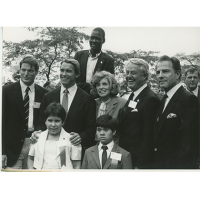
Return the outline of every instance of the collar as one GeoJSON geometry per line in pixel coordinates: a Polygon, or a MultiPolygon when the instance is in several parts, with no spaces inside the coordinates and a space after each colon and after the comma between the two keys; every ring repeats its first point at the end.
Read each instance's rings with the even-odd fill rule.
{"type": "Polygon", "coordinates": [[[134,93],[134,99],[140,94],[143,89],[147,87],[147,83],[146,83],[139,88],[139,89],[132,93],[134,93]]]}
{"type": "Polygon", "coordinates": [[[105,145],[103,145],[100,141],[98,147],[99,151],[100,151],[102,146],[107,146],[109,151],[111,152],[112,149],[114,145],[114,141],[111,141],[109,144],[105,145]]]}
{"type": "Polygon", "coordinates": [[[92,53],[91,55],[90,49],[88,53],[89,57],[96,58],[98,58],[100,56],[101,52],[101,50],[99,54],[98,55],[97,53],[95,57],[92,57],[92,53]]]}
{"type": "Polygon", "coordinates": [[[20,78],[20,85],[23,92],[25,92],[26,88],[29,87],[30,89],[31,94],[34,90],[34,84],[35,86],[34,82],[32,85],[28,86],[24,84],[21,80],[20,78]]]}
{"type": "Polygon", "coordinates": [[[191,92],[196,96],[198,96],[198,85],[195,90],[191,91],[189,92],[191,92]]]}
{"type": "Polygon", "coordinates": [[[182,86],[181,83],[179,83],[176,85],[170,90],[165,94],[167,94],[169,99],[173,98],[172,97],[178,89],[182,86]]]}
{"type": "MultiPolygon", "coordinates": [[[[72,87],[68,88],[69,94],[72,95],[77,89],[77,87],[76,82],[72,87]]],[[[62,95],[65,89],[66,89],[61,82],[61,93],[62,95]]]]}

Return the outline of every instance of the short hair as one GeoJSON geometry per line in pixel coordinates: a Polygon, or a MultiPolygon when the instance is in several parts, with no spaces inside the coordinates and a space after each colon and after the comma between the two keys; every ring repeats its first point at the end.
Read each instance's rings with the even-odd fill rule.
{"type": "Polygon", "coordinates": [[[104,78],[106,78],[107,79],[109,83],[111,88],[110,91],[110,95],[112,96],[116,96],[118,94],[119,90],[119,86],[114,76],[114,75],[109,72],[105,71],[101,71],[96,73],[95,74],[92,78],[91,85],[92,86],[91,93],[93,95],[96,97],[98,97],[99,96],[96,88],[97,83],[98,83],[104,78]]]}
{"type": "Polygon", "coordinates": [[[103,37],[103,38],[105,42],[105,32],[102,28],[98,27],[94,29],[93,30],[93,31],[97,31],[101,33],[103,37]]]}
{"type": "Polygon", "coordinates": [[[101,115],[101,116],[97,118],[96,123],[96,128],[98,127],[102,127],[112,129],[110,130],[115,131],[117,127],[117,121],[114,117],[113,119],[110,115],[101,115]]]}
{"type": "Polygon", "coordinates": [[[80,65],[78,61],[74,59],[66,59],[62,61],[61,64],[62,65],[64,63],[69,63],[73,65],[74,66],[75,74],[79,76],[80,74],[80,65]]]}
{"type": "Polygon", "coordinates": [[[193,73],[197,72],[198,76],[199,79],[200,75],[200,74],[198,70],[194,67],[188,67],[190,68],[186,69],[185,73],[185,77],[186,77],[188,72],[193,73]]]}
{"type": "Polygon", "coordinates": [[[48,81],[42,86],[45,87],[46,87],[50,85],[50,81],[48,81]]]}
{"type": "Polygon", "coordinates": [[[66,115],[65,109],[63,108],[61,104],[54,102],[52,103],[50,103],[47,107],[44,112],[44,116],[45,122],[49,116],[55,116],[61,118],[62,122],[64,122],[66,115]]]}
{"type": "Polygon", "coordinates": [[[164,56],[161,56],[157,62],[156,67],[157,69],[157,65],[159,62],[166,61],[170,61],[172,64],[173,68],[175,72],[179,72],[180,73],[179,80],[181,79],[181,74],[182,76],[181,72],[181,68],[180,61],[175,57],[170,57],[166,55],[162,55],[164,56]]]}
{"type": "Polygon", "coordinates": [[[148,80],[149,74],[149,67],[148,63],[144,60],[139,58],[132,58],[128,60],[125,65],[125,69],[128,65],[133,64],[139,66],[143,71],[144,75],[146,78],[146,80],[148,80]]]}
{"type": "Polygon", "coordinates": [[[30,66],[35,68],[35,71],[38,71],[39,69],[39,64],[37,60],[38,59],[36,59],[32,56],[27,56],[23,58],[20,62],[20,70],[23,63],[26,63],[30,65],[30,66]]]}

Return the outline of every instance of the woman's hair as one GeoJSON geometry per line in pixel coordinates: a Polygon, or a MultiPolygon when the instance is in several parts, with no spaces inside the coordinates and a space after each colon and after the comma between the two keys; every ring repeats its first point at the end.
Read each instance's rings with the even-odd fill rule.
{"type": "Polygon", "coordinates": [[[119,90],[119,86],[115,78],[114,79],[114,75],[106,71],[99,71],[101,72],[97,72],[92,78],[91,85],[92,85],[91,94],[95,96],[96,97],[98,97],[99,96],[96,88],[97,83],[98,83],[104,78],[106,78],[108,80],[110,87],[110,95],[112,96],[116,96],[118,94],[119,90]]]}
{"type": "Polygon", "coordinates": [[[113,118],[109,115],[101,115],[101,116],[97,118],[96,123],[96,128],[98,127],[102,127],[112,129],[110,130],[115,131],[117,126],[117,120],[113,118]]]}
{"type": "Polygon", "coordinates": [[[49,116],[53,116],[61,118],[61,119],[63,123],[66,116],[66,113],[64,109],[61,104],[54,102],[52,103],[50,103],[47,107],[44,112],[44,116],[45,120],[46,122],[46,120],[49,116]]]}

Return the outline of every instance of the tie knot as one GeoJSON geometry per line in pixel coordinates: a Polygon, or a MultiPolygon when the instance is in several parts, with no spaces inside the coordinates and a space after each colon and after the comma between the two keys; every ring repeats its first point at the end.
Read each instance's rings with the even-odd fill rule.
{"type": "Polygon", "coordinates": [[[169,98],[168,97],[168,95],[166,93],[163,97],[163,99],[169,98]]]}
{"type": "Polygon", "coordinates": [[[68,89],[65,89],[64,92],[66,94],[70,93],[69,92],[68,89]]]}
{"type": "Polygon", "coordinates": [[[27,94],[30,90],[30,88],[28,86],[25,91],[27,94]]]}
{"type": "Polygon", "coordinates": [[[109,147],[105,146],[100,147],[105,151],[108,149],[108,148],[109,147]]]}
{"type": "Polygon", "coordinates": [[[134,95],[134,93],[132,92],[129,98],[131,101],[133,99],[134,95]]]}

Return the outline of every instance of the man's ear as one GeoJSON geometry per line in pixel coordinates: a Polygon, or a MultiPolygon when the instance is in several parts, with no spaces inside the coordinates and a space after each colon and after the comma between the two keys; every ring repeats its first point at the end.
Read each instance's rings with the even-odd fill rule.
{"type": "Polygon", "coordinates": [[[105,42],[105,38],[103,41],[103,45],[105,42]]]}
{"type": "Polygon", "coordinates": [[[175,72],[177,76],[177,80],[179,80],[181,75],[181,72],[179,71],[177,71],[175,72]]]}
{"type": "Polygon", "coordinates": [[[113,131],[113,137],[116,133],[116,130],[113,131]]]}

